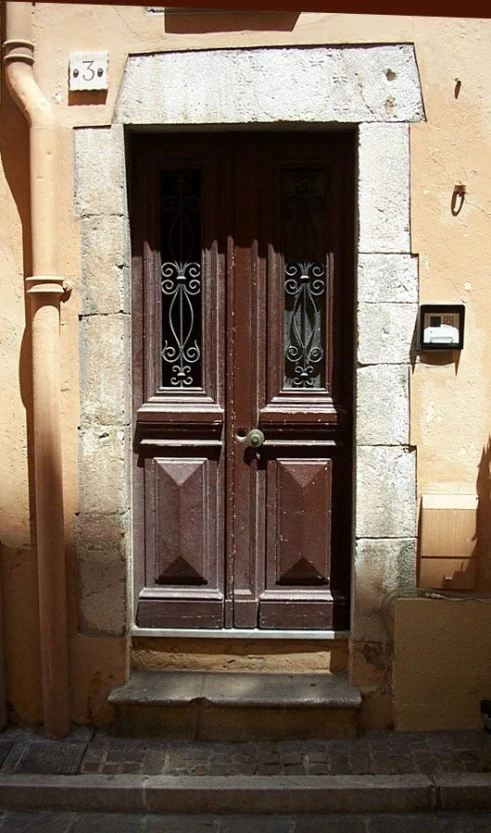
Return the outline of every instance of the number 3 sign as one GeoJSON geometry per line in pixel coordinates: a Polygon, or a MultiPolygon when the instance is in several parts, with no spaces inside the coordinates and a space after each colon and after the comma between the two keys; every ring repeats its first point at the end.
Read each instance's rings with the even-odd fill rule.
{"type": "Polygon", "coordinates": [[[102,51],[100,52],[84,52],[70,53],[69,76],[69,87],[70,91],[84,90],[104,90],[108,88],[108,51],[102,51]]]}

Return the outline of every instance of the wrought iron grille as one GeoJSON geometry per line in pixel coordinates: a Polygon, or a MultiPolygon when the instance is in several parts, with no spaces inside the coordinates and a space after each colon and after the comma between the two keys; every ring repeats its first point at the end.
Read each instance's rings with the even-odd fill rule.
{"type": "Polygon", "coordinates": [[[321,363],[325,354],[322,342],[322,320],[323,302],[326,286],[324,265],[316,263],[296,263],[290,262],[285,265],[285,294],[293,299],[293,307],[289,316],[285,354],[287,383],[294,387],[319,387],[322,369],[321,363]]]}
{"type": "Polygon", "coordinates": [[[202,315],[201,244],[201,175],[199,170],[168,170],[161,173],[161,241],[162,339],[161,346],[162,368],[162,388],[202,388],[202,315]]]}
{"type": "Polygon", "coordinates": [[[285,255],[284,278],[285,306],[284,316],[285,332],[285,362],[284,383],[286,388],[319,388],[325,386],[327,284],[326,265],[326,243],[325,178],[322,169],[289,169],[284,172],[284,247],[285,255]]]}

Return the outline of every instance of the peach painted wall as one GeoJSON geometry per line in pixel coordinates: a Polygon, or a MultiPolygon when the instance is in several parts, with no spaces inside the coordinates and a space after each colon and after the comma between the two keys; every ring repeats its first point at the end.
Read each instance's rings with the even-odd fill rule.
{"type": "MultiPolygon", "coordinates": [[[[37,79],[52,104],[60,122],[59,271],[75,285],[71,295],[62,305],[62,389],[65,497],[74,719],[103,722],[111,717],[104,700],[108,689],[125,677],[125,639],[77,635],[75,562],[73,548],[73,517],[77,510],[77,437],[79,397],[79,361],[78,328],[80,267],[79,226],[73,211],[72,127],[110,124],[125,61],[128,53],[262,45],[414,43],[428,122],[411,126],[411,191],[412,253],[419,255],[421,302],[466,303],[466,345],[458,364],[415,362],[411,386],[412,442],[418,447],[418,491],[479,493],[480,501],[478,530],[480,592],[491,591],[490,433],[491,417],[491,356],[487,349],[491,336],[490,298],[491,242],[491,20],[329,14],[245,13],[206,15],[200,21],[189,15],[153,16],[140,7],[40,4],[33,8],[37,79]],[[70,51],[109,50],[109,88],[108,95],[68,92],[68,59],[70,51]],[[466,184],[466,199],[458,216],[451,215],[451,198],[455,184],[466,184]]],[[[4,447],[0,460],[0,536],[7,672],[12,718],[40,720],[40,698],[36,596],[36,565],[33,521],[32,467],[28,453],[31,443],[30,363],[23,276],[30,274],[27,128],[3,81],[0,109],[0,259],[1,289],[0,338],[0,424],[4,447]]],[[[396,695],[405,704],[414,681],[406,683],[400,674],[396,695]]],[[[405,629],[419,618],[418,606],[404,608],[405,629]]],[[[453,610],[456,626],[464,633],[467,607],[453,610]]],[[[396,660],[404,666],[407,640],[401,639],[396,660]]],[[[465,639],[459,640],[459,651],[467,652],[465,639]]],[[[430,615],[425,620],[429,633],[434,623],[430,615]]],[[[453,640],[451,628],[443,638],[453,640]]]]}

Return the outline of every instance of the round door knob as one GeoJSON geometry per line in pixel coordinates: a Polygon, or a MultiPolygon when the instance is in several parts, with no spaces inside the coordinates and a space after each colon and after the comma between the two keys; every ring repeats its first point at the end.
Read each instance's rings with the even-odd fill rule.
{"type": "Polygon", "coordinates": [[[239,437],[239,441],[245,444],[254,448],[257,448],[263,445],[265,438],[264,434],[259,428],[254,428],[249,431],[244,437],[239,437]]]}

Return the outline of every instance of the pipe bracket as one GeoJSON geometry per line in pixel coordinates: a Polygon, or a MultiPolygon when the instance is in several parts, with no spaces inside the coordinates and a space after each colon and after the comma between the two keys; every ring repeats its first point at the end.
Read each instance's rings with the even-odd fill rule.
{"type": "Polygon", "coordinates": [[[50,295],[55,294],[61,295],[66,293],[65,284],[65,279],[59,276],[30,276],[24,280],[28,287],[27,292],[28,295],[41,295],[46,294],[50,295]]]}
{"type": "Polygon", "coordinates": [[[23,39],[11,39],[5,41],[3,45],[4,51],[4,63],[7,64],[14,61],[21,61],[30,65],[34,64],[34,45],[31,41],[23,39]]]}

